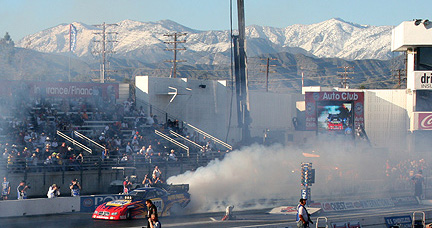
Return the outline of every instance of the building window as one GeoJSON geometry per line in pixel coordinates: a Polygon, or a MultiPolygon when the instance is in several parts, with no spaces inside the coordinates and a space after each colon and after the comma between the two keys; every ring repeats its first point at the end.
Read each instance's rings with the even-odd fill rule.
{"type": "Polygon", "coordinates": [[[432,47],[418,47],[416,50],[416,55],[415,62],[416,60],[415,69],[417,71],[428,71],[432,70],[432,47]]]}
{"type": "Polygon", "coordinates": [[[432,111],[432,90],[417,90],[416,93],[416,106],[415,111],[432,111]]]}

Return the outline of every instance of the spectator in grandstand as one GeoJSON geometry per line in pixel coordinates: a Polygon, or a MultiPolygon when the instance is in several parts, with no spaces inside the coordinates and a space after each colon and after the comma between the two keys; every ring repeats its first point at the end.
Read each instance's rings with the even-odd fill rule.
{"type": "Polygon", "coordinates": [[[156,163],[157,164],[163,162],[163,158],[164,159],[161,153],[160,152],[158,153],[154,156],[153,155],[152,162],[152,163],[156,163]]]}
{"type": "Polygon", "coordinates": [[[125,152],[128,154],[132,154],[133,152],[133,148],[132,150],[131,144],[129,141],[126,146],[125,152]]]}
{"type": "Polygon", "coordinates": [[[154,153],[153,148],[152,150],[152,145],[149,145],[146,152],[151,155],[152,154],[154,153]]]}
{"type": "Polygon", "coordinates": [[[10,195],[10,182],[8,182],[6,177],[4,177],[4,181],[2,183],[2,189],[1,194],[2,200],[7,200],[9,195],[10,195]]]}
{"type": "Polygon", "coordinates": [[[70,186],[69,187],[71,191],[71,196],[75,197],[80,195],[81,186],[77,179],[73,179],[71,182],[70,186]]]}
{"type": "Polygon", "coordinates": [[[172,161],[177,161],[178,160],[175,154],[175,152],[172,148],[169,155],[169,160],[172,161]]]}
{"type": "Polygon", "coordinates": [[[50,198],[55,198],[59,196],[60,196],[60,191],[59,187],[55,184],[54,184],[50,186],[48,191],[47,193],[47,197],[50,198]]]}
{"type": "Polygon", "coordinates": [[[76,158],[77,161],[82,164],[84,162],[84,158],[82,153],[79,153],[77,157],[76,158]]]}
{"type": "Polygon", "coordinates": [[[424,179],[422,174],[422,170],[419,170],[417,174],[416,174],[410,179],[413,181],[415,189],[415,193],[414,195],[420,199],[421,199],[423,192],[424,179]]]}
{"type": "Polygon", "coordinates": [[[139,150],[137,154],[140,155],[144,156],[145,152],[146,154],[146,150],[145,146],[142,146],[140,150],[139,150]]]}
{"type": "Polygon", "coordinates": [[[68,147],[67,147],[65,142],[63,142],[60,147],[59,147],[57,151],[58,151],[59,155],[60,153],[62,157],[66,157],[68,152],[68,147]]]}
{"type": "Polygon", "coordinates": [[[144,156],[145,161],[148,163],[151,161],[151,157],[149,153],[147,151],[144,156]]]}
{"type": "Polygon", "coordinates": [[[114,144],[116,147],[120,147],[122,143],[120,138],[117,136],[116,137],[114,140],[114,144]]]}
{"type": "Polygon", "coordinates": [[[120,162],[128,162],[129,159],[127,154],[123,154],[122,158],[121,158],[120,162]]]}
{"type": "Polygon", "coordinates": [[[101,156],[101,160],[104,161],[105,161],[106,158],[109,158],[109,152],[107,148],[106,147],[103,151],[102,149],[101,156]]]}

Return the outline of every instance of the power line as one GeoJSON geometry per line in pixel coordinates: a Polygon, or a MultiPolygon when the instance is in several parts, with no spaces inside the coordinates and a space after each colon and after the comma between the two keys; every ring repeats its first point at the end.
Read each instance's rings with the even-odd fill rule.
{"type": "Polygon", "coordinates": [[[105,81],[106,72],[114,72],[112,71],[107,69],[106,64],[107,66],[106,54],[109,53],[114,53],[111,51],[107,51],[106,48],[106,44],[110,42],[117,42],[119,41],[111,40],[107,40],[107,35],[110,34],[119,34],[116,32],[107,32],[106,29],[107,26],[119,26],[116,24],[106,24],[104,21],[102,24],[92,25],[98,27],[102,26],[102,32],[97,32],[93,34],[100,35],[102,35],[102,40],[95,40],[92,42],[101,42],[102,44],[102,49],[99,53],[102,55],[101,66],[100,70],[96,70],[101,72],[100,73],[100,77],[99,81],[102,83],[106,82],[105,81]]]}
{"type": "Polygon", "coordinates": [[[344,88],[348,88],[348,81],[347,83],[348,75],[350,74],[354,74],[354,72],[348,72],[348,69],[354,69],[354,67],[352,66],[345,66],[341,67],[337,67],[340,68],[344,69],[344,72],[338,72],[336,73],[340,74],[341,78],[341,86],[344,88]]]}
{"type": "Polygon", "coordinates": [[[406,70],[404,69],[399,69],[395,70],[391,70],[394,72],[398,72],[397,73],[396,75],[392,75],[397,77],[398,84],[397,88],[401,88],[401,84],[402,80],[406,80],[406,72],[405,74],[406,70]],[[402,73],[402,72],[404,72],[403,76],[402,73]]]}
{"type": "Polygon", "coordinates": [[[175,32],[177,33],[168,34],[164,34],[164,36],[171,37],[173,37],[173,41],[167,41],[163,43],[169,44],[173,44],[175,46],[172,48],[167,48],[164,50],[169,51],[173,51],[174,57],[174,59],[172,60],[167,60],[164,62],[172,62],[173,64],[172,73],[171,77],[176,78],[176,73],[177,63],[180,62],[186,62],[186,60],[177,60],[177,51],[182,50],[186,50],[186,48],[177,48],[177,44],[180,43],[184,43],[187,41],[185,40],[178,40],[176,39],[182,36],[186,36],[188,34],[186,33],[179,33],[175,32]]]}

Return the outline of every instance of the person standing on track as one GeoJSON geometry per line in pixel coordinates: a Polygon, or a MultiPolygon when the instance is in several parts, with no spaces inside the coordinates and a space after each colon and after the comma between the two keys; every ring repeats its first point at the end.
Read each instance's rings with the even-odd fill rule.
{"type": "Polygon", "coordinates": [[[9,195],[10,195],[10,182],[8,182],[6,177],[4,177],[4,181],[2,183],[2,192],[1,194],[2,200],[7,200],[9,195]]]}
{"type": "Polygon", "coordinates": [[[153,214],[154,215],[157,222],[158,221],[158,217],[157,208],[152,202],[152,201],[148,199],[148,200],[145,201],[145,203],[147,207],[147,220],[148,218],[147,224],[147,228],[154,228],[151,225],[151,218],[153,214]]]}
{"type": "Polygon", "coordinates": [[[157,214],[152,214],[150,218],[149,219],[149,223],[151,228],[161,228],[161,224],[158,219],[156,215],[157,214]]]}
{"type": "Polygon", "coordinates": [[[27,199],[27,189],[29,189],[29,186],[26,185],[25,181],[21,181],[17,188],[17,198],[18,200],[27,199]]]}
{"type": "Polygon", "coordinates": [[[73,179],[71,182],[70,186],[69,187],[71,191],[71,196],[76,197],[74,196],[79,196],[80,194],[81,187],[80,184],[77,179],[73,179]]]}
{"type": "Polygon", "coordinates": [[[307,199],[303,199],[303,198],[299,200],[299,204],[297,207],[297,214],[296,218],[297,226],[299,228],[308,228],[310,223],[314,224],[313,223],[310,218],[310,215],[305,207],[307,199]]]}

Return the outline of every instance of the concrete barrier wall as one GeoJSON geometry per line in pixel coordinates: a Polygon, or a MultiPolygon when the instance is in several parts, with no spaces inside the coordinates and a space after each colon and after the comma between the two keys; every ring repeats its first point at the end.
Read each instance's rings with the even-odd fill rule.
{"type": "Polygon", "coordinates": [[[49,199],[48,198],[42,199],[36,199],[16,200],[0,201],[0,217],[26,216],[31,215],[41,215],[80,211],[80,197],[61,197],[49,199]]]}
{"type": "MultiPolygon", "coordinates": [[[[123,180],[123,175],[122,171],[110,170],[101,170],[100,174],[97,170],[87,170],[82,173],[79,171],[69,171],[64,173],[60,172],[49,172],[45,173],[37,172],[31,172],[26,174],[22,173],[11,173],[7,175],[8,180],[11,184],[11,194],[8,199],[17,199],[17,186],[21,180],[25,180],[32,186],[27,192],[29,198],[41,197],[45,198],[48,191],[49,186],[55,183],[62,188],[60,190],[62,196],[70,196],[70,192],[69,185],[72,179],[78,178],[82,186],[81,195],[101,194],[105,194],[109,193],[109,188],[111,181],[118,180],[123,180]]],[[[168,168],[161,168],[164,178],[181,173],[180,167],[170,167],[168,168]]],[[[138,177],[139,182],[141,182],[146,174],[150,174],[153,168],[152,166],[146,167],[138,168],[135,173],[138,177]]],[[[133,173],[129,171],[125,175],[130,175],[133,173]]]]}

